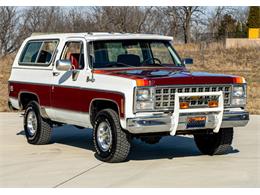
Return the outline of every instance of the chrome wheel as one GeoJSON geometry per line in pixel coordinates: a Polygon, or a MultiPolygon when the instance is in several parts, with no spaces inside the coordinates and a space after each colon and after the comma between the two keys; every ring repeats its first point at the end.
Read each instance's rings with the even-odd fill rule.
{"type": "Polygon", "coordinates": [[[112,144],[112,134],[110,125],[106,122],[102,122],[98,125],[97,132],[97,141],[98,145],[102,151],[106,152],[107,151],[108,151],[112,144]]]}
{"type": "Polygon", "coordinates": [[[31,137],[34,136],[37,130],[37,128],[38,124],[36,115],[34,111],[30,111],[27,116],[27,127],[28,133],[31,137]]]}

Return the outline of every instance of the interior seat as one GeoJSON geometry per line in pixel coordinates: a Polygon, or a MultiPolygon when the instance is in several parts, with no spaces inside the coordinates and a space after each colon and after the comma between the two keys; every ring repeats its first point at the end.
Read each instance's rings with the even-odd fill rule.
{"type": "Polygon", "coordinates": [[[140,66],[140,57],[138,55],[130,54],[120,54],[122,55],[118,55],[117,60],[118,63],[121,63],[126,64],[132,66],[140,66]]]}
{"type": "Polygon", "coordinates": [[[78,53],[70,53],[69,58],[70,62],[71,60],[72,65],[76,66],[75,67],[75,69],[80,69],[79,60],[79,58],[80,54],[78,53]]]}

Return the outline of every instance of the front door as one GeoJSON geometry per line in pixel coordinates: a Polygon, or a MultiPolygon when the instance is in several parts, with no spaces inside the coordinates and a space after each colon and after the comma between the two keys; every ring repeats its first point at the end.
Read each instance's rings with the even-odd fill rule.
{"type": "Polygon", "coordinates": [[[83,126],[86,122],[86,115],[83,114],[84,107],[84,103],[81,93],[81,88],[86,82],[86,55],[83,54],[86,53],[86,42],[84,38],[80,39],[68,39],[65,44],[60,55],[57,59],[66,60],[70,60],[72,65],[72,69],[67,71],[59,70],[55,66],[53,70],[53,83],[51,91],[51,101],[52,107],[54,111],[54,117],[56,121],[77,125],[83,126]]]}

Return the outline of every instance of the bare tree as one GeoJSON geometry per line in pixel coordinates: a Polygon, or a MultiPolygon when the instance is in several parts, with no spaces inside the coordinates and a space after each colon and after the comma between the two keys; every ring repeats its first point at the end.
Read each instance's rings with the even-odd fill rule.
{"type": "Polygon", "coordinates": [[[215,9],[195,6],[183,6],[181,7],[73,7],[69,8],[65,7],[28,7],[17,10],[13,7],[0,7],[0,55],[4,55],[16,51],[25,37],[29,36],[34,32],[84,32],[93,31],[119,32],[142,33],[155,33],[173,36],[177,40],[184,40],[185,44],[195,40],[200,40],[205,31],[212,34],[217,33],[225,14],[229,14],[238,21],[237,28],[244,32],[248,13],[248,8],[234,7],[216,7],[215,9]]]}
{"type": "Polygon", "coordinates": [[[195,23],[197,26],[201,21],[201,15],[204,14],[204,11],[202,7],[196,6],[183,6],[179,7],[176,7],[176,11],[180,22],[183,29],[184,38],[184,42],[186,43],[190,43],[191,41],[191,29],[192,23],[195,23]]]}
{"type": "Polygon", "coordinates": [[[64,28],[66,31],[67,32],[85,32],[96,31],[97,29],[95,25],[94,25],[92,14],[91,16],[90,11],[88,8],[74,7],[71,9],[70,9],[64,17],[64,28]]]}
{"type": "Polygon", "coordinates": [[[165,15],[170,18],[171,18],[171,23],[172,23],[171,27],[173,31],[173,33],[179,35],[183,35],[184,42],[187,43],[191,42],[191,31],[193,24],[197,25],[203,21],[201,17],[201,16],[205,14],[204,12],[204,8],[203,7],[193,6],[181,6],[179,7],[167,7],[164,11],[165,15]]]}
{"type": "Polygon", "coordinates": [[[62,8],[58,7],[31,7],[31,8],[24,10],[23,16],[24,18],[24,24],[25,28],[24,30],[28,32],[62,32],[64,29],[64,17],[62,8]]]}
{"type": "Polygon", "coordinates": [[[166,8],[162,8],[162,11],[166,17],[165,16],[164,23],[168,23],[168,28],[167,26],[168,32],[165,34],[173,36],[174,38],[178,39],[180,34],[180,22],[176,7],[164,7],[166,8]]]}
{"type": "Polygon", "coordinates": [[[119,32],[129,32],[136,33],[143,32],[145,28],[145,24],[151,13],[152,9],[152,7],[144,7],[146,8],[138,7],[94,7],[92,10],[92,14],[94,18],[95,25],[97,26],[98,30],[98,31],[119,32]]]}
{"type": "Polygon", "coordinates": [[[15,8],[13,7],[0,7],[0,19],[1,17],[0,24],[0,56],[2,55],[6,55],[7,53],[11,53],[15,51],[19,46],[18,39],[19,41],[20,35],[18,30],[19,28],[19,17],[17,12],[15,8]]]}

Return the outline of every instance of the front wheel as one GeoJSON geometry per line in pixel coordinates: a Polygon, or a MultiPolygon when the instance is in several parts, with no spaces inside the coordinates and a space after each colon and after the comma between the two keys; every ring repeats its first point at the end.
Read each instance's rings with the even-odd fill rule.
{"type": "Polygon", "coordinates": [[[130,151],[130,135],[122,129],[120,123],[118,115],[114,110],[110,109],[104,109],[99,112],[96,117],[93,132],[93,139],[97,157],[101,160],[105,162],[109,162],[112,163],[125,161],[130,151]]]}
{"type": "Polygon", "coordinates": [[[202,134],[194,135],[195,142],[198,148],[203,154],[210,155],[219,155],[228,153],[228,152],[231,147],[232,142],[233,138],[233,128],[221,128],[218,133],[208,134],[202,134]]]}

